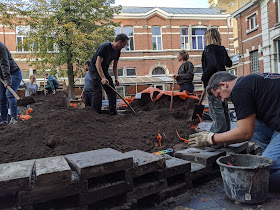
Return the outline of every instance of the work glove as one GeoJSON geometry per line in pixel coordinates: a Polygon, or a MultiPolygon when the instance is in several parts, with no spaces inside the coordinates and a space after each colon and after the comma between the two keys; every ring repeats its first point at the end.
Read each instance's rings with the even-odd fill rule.
{"type": "Polygon", "coordinates": [[[188,141],[189,139],[189,145],[192,147],[199,147],[210,146],[214,144],[213,140],[213,136],[216,135],[212,132],[203,131],[195,134],[190,135],[188,141]]]}

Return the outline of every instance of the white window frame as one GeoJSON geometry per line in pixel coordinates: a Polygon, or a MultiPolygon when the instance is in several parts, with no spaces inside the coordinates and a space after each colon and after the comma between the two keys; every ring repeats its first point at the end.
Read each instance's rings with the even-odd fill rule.
{"type": "MultiPolygon", "coordinates": [[[[196,37],[196,44],[197,48],[195,49],[193,48],[193,44],[192,45],[192,49],[194,50],[204,50],[205,46],[205,44],[204,39],[205,35],[193,35],[191,31],[191,38],[193,43],[193,36],[194,37],[196,37]],[[198,49],[198,37],[201,37],[202,39],[202,49],[198,49]]],[[[207,31],[207,27],[200,26],[199,26],[192,27],[192,31],[194,29],[206,29],[207,31]]]]}
{"type": "Polygon", "coordinates": [[[181,26],[180,29],[180,36],[181,48],[182,50],[182,41],[181,41],[183,37],[183,49],[190,49],[190,47],[189,42],[190,44],[189,39],[189,33],[186,35],[182,35],[181,32],[182,29],[186,29],[187,33],[189,28],[185,26],[181,26]],[[188,40],[187,44],[186,42],[186,37],[188,40]]]}
{"type": "Polygon", "coordinates": [[[130,51],[134,51],[135,49],[134,33],[134,27],[132,26],[124,26],[123,29],[124,32],[124,28],[128,27],[126,28],[132,28],[133,34],[132,36],[127,34],[126,34],[130,40],[129,40],[127,44],[128,49],[127,50],[125,46],[124,48],[126,52],[130,51]],[[134,49],[131,49],[130,45],[130,41],[132,38],[133,40],[133,45],[134,49]]]}
{"type": "MultiPolygon", "coordinates": [[[[125,86],[116,86],[115,88],[118,93],[123,97],[127,96],[125,94],[125,86]],[[121,91],[121,89],[122,89],[122,90],[121,91]]],[[[118,96],[117,97],[118,99],[118,96]]]]}
{"type": "Polygon", "coordinates": [[[249,30],[255,30],[253,29],[257,28],[256,19],[256,15],[254,15],[248,19],[249,23],[249,30]]]}
{"type": "Polygon", "coordinates": [[[155,38],[156,38],[156,50],[154,51],[158,51],[163,50],[162,39],[162,28],[161,26],[152,26],[151,29],[154,27],[159,27],[160,28],[160,32],[161,34],[159,35],[153,35],[152,33],[152,39],[155,38]],[[161,40],[161,49],[157,49],[159,48],[158,39],[159,37],[161,40]]]}
{"type": "Polygon", "coordinates": [[[126,69],[126,76],[129,77],[136,77],[137,73],[136,72],[136,68],[133,68],[129,67],[127,68],[126,69]],[[128,75],[127,73],[127,69],[134,69],[135,71],[135,75],[128,75]]]}
{"type": "MultiPolygon", "coordinates": [[[[109,67],[108,70],[110,76],[114,78],[115,76],[113,70],[113,68],[111,67],[109,67]],[[112,71],[112,75],[110,75],[110,71],[112,71]]],[[[124,68],[118,68],[118,73],[120,69],[121,70],[122,70],[123,75],[121,76],[118,75],[118,77],[124,77],[125,75],[124,68]]]]}
{"type": "Polygon", "coordinates": [[[25,50],[23,45],[23,41],[26,36],[24,33],[27,33],[28,29],[28,27],[26,26],[16,26],[16,51],[19,53],[30,52],[29,50],[25,50]],[[21,50],[17,49],[19,48],[18,38],[22,39],[21,40],[21,44],[22,44],[21,50]],[[21,32],[21,31],[26,31],[22,33],[21,32]]]}
{"type": "Polygon", "coordinates": [[[252,75],[254,73],[259,73],[259,59],[258,61],[259,57],[258,54],[258,50],[250,52],[251,60],[251,71],[252,75]]]}

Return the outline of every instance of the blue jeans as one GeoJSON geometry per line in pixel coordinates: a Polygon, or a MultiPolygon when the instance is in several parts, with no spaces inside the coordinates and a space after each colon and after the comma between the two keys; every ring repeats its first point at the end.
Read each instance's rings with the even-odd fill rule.
{"type": "Polygon", "coordinates": [[[262,155],[263,157],[267,157],[273,161],[273,163],[270,168],[271,169],[270,180],[270,188],[271,190],[280,192],[280,132],[278,132],[268,127],[262,122],[258,120],[256,120],[255,127],[255,131],[252,140],[261,147],[264,151],[262,155]]]}
{"type": "MultiPolygon", "coordinates": [[[[8,122],[8,101],[9,103],[11,113],[11,117],[15,118],[15,119],[19,118],[17,116],[18,114],[17,101],[16,99],[10,91],[4,87],[4,86],[0,81],[0,101],[1,117],[1,121],[4,122],[8,122]]],[[[11,75],[12,79],[12,83],[11,88],[16,92],[19,87],[20,83],[22,79],[22,74],[20,70],[17,71],[12,73],[11,75]]]]}
{"type": "Polygon", "coordinates": [[[228,110],[228,106],[227,102],[222,102],[221,99],[217,98],[216,97],[212,95],[210,97],[208,94],[209,113],[210,116],[213,121],[210,131],[216,133],[222,133],[230,130],[230,120],[228,110]]]}

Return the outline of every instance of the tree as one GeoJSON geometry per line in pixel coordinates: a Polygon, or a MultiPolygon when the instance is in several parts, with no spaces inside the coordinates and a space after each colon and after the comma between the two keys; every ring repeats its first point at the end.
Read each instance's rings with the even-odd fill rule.
{"type": "Polygon", "coordinates": [[[29,48],[31,53],[27,56],[31,65],[35,65],[37,69],[45,70],[50,69],[55,72],[64,65],[67,65],[67,70],[69,85],[69,96],[74,98],[75,94],[74,83],[74,77],[77,69],[82,66],[85,60],[92,57],[95,50],[102,42],[111,41],[115,35],[113,26],[119,25],[112,21],[113,15],[119,13],[121,7],[111,7],[110,5],[114,3],[114,0],[29,0],[23,5],[20,16],[24,16],[24,20],[26,25],[30,26],[23,44],[29,48]]]}

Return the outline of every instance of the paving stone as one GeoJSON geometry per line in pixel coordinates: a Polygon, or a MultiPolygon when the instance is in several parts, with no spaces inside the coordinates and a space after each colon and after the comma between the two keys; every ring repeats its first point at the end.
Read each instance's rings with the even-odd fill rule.
{"type": "Polygon", "coordinates": [[[195,163],[192,162],[191,165],[191,173],[190,177],[192,181],[196,180],[204,176],[210,174],[208,173],[212,171],[212,165],[208,165],[206,166],[201,164],[195,163]]]}
{"type": "Polygon", "coordinates": [[[158,202],[161,202],[167,199],[168,198],[176,196],[180,194],[181,194],[189,189],[190,189],[191,183],[182,183],[169,187],[166,189],[156,194],[155,200],[158,202]]]}
{"type": "Polygon", "coordinates": [[[68,182],[70,185],[71,179],[71,169],[67,162],[63,156],[57,156],[55,157],[50,157],[46,158],[38,159],[35,160],[36,176],[36,185],[47,185],[57,183],[68,182]]]}
{"type": "Polygon", "coordinates": [[[85,189],[87,184],[87,181],[81,181],[83,182],[78,182],[69,184],[65,183],[52,185],[44,186],[37,186],[28,191],[20,191],[18,195],[18,205],[21,206],[29,205],[48,201],[74,195],[79,194],[84,190],[81,189],[85,189]]]}
{"type": "Polygon", "coordinates": [[[133,191],[127,193],[127,201],[130,202],[130,201],[135,199],[138,200],[148,196],[151,195],[158,193],[167,188],[167,181],[163,179],[158,181],[152,182],[151,182],[139,185],[136,187],[134,187],[133,191]]]}
{"type": "Polygon", "coordinates": [[[33,168],[35,161],[36,160],[25,160],[27,161],[23,161],[8,163],[0,164],[0,196],[12,192],[14,193],[20,190],[26,190],[30,188],[31,186],[31,179],[33,168]]]}
{"type": "Polygon", "coordinates": [[[129,177],[132,178],[138,177],[148,173],[154,172],[160,169],[162,169],[166,167],[165,158],[164,158],[161,156],[154,155],[143,151],[137,150],[132,150],[134,151],[130,151],[123,154],[128,157],[133,157],[134,165],[134,167],[128,170],[129,177]]]}
{"type": "Polygon", "coordinates": [[[248,147],[246,152],[249,154],[250,153],[255,149],[255,144],[256,143],[252,142],[249,141],[248,143],[248,147]]]}
{"type": "Polygon", "coordinates": [[[166,159],[166,168],[164,169],[162,169],[162,176],[163,178],[167,178],[178,175],[179,174],[184,174],[190,172],[191,168],[191,163],[192,162],[188,161],[173,157],[168,158],[170,159],[166,159]]]}
{"type": "Polygon", "coordinates": [[[87,193],[82,193],[81,196],[81,204],[91,204],[95,202],[99,201],[116,196],[126,193],[129,191],[132,191],[133,187],[133,184],[125,181],[121,181],[113,183],[112,183],[92,189],[89,189],[87,193]]]}
{"type": "Polygon", "coordinates": [[[78,173],[81,179],[86,179],[90,178],[104,175],[127,169],[133,167],[133,161],[132,157],[126,156],[122,153],[110,148],[104,148],[102,149],[85,152],[67,155],[65,155],[66,160],[67,160],[73,170],[74,170],[78,173]]]}
{"type": "Polygon", "coordinates": [[[248,146],[248,141],[245,142],[233,144],[228,145],[226,148],[222,148],[221,150],[226,151],[226,153],[227,155],[235,153],[240,153],[246,150],[247,150],[248,146]]]}
{"type": "Polygon", "coordinates": [[[225,151],[223,151],[211,148],[208,148],[204,150],[196,148],[189,148],[187,149],[175,152],[175,157],[179,158],[193,162],[200,164],[206,165],[211,164],[216,164],[216,160],[221,156],[227,155],[225,151]]]}

